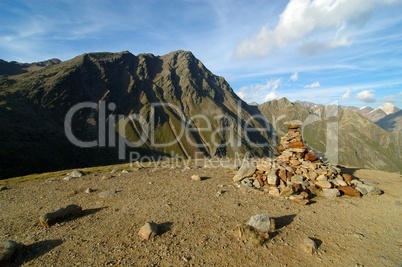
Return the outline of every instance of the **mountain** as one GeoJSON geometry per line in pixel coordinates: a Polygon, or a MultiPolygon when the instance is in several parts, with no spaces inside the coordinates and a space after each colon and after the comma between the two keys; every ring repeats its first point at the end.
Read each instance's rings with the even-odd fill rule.
{"type": "Polygon", "coordinates": [[[341,165],[357,167],[377,169],[398,172],[402,170],[402,132],[391,133],[384,130],[357,112],[349,109],[339,108],[335,106],[326,106],[314,111],[297,103],[293,103],[285,98],[264,103],[259,106],[260,111],[267,119],[276,128],[279,135],[287,133],[282,125],[284,121],[296,119],[303,121],[303,136],[308,145],[317,151],[323,153],[329,158],[336,157],[335,151],[338,146],[338,161],[341,165]],[[335,133],[335,137],[330,135],[335,133]]]}
{"type": "Polygon", "coordinates": [[[384,104],[378,108],[382,110],[388,115],[393,114],[399,111],[399,108],[395,107],[393,104],[389,103],[386,103],[384,104]]]}
{"type": "Polygon", "coordinates": [[[358,113],[363,114],[361,115],[365,116],[372,111],[373,111],[373,108],[366,106],[359,108],[358,113]]]}
{"type": "Polygon", "coordinates": [[[382,128],[388,131],[395,132],[399,131],[402,132],[402,110],[400,110],[392,114],[390,114],[377,121],[376,124],[380,126],[382,128]]]}
{"type": "Polygon", "coordinates": [[[52,60],[47,64],[34,65],[1,61],[0,83],[0,178],[53,170],[111,164],[121,161],[140,160],[139,156],[148,156],[148,160],[159,156],[188,157],[232,157],[249,152],[254,155],[270,155],[273,150],[270,128],[256,107],[250,107],[237,96],[224,78],[213,75],[191,52],[179,50],[160,57],[150,54],[134,55],[126,51],[119,53],[88,53],[64,62],[52,60]]]}
{"type": "Polygon", "coordinates": [[[35,70],[41,69],[41,68],[61,63],[62,62],[58,59],[54,58],[52,59],[40,62],[28,63],[19,63],[14,61],[10,62],[5,61],[0,59],[0,75],[16,75],[24,73],[35,70]]]}
{"type": "Polygon", "coordinates": [[[365,117],[372,121],[372,122],[376,122],[383,118],[387,116],[387,113],[383,110],[381,108],[377,108],[373,110],[365,115],[365,117]]]}

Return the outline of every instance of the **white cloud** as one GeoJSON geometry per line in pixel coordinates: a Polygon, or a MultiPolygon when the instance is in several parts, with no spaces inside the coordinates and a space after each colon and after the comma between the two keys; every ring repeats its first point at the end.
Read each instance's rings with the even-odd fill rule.
{"type": "Polygon", "coordinates": [[[295,72],[290,76],[290,80],[293,81],[297,81],[298,79],[298,72],[295,72]]]}
{"type": "Polygon", "coordinates": [[[259,84],[253,84],[249,86],[245,86],[236,92],[238,96],[244,100],[248,100],[255,101],[260,100],[261,102],[261,96],[266,95],[265,99],[270,98],[274,99],[277,97],[276,92],[276,91],[281,84],[281,79],[271,79],[265,83],[259,84]]]}
{"type": "Polygon", "coordinates": [[[264,99],[264,101],[271,101],[277,98],[278,97],[275,91],[276,90],[273,90],[267,94],[264,99]]]}
{"type": "Polygon", "coordinates": [[[342,95],[342,99],[349,99],[351,93],[351,89],[349,89],[342,95]]]}
{"type": "Polygon", "coordinates": [[[368,0],[355,0],[351,1],[339,0],[290,0],[285,9],[282,13],[276,26],[271,30],[267,26],[263,26],[256,34],[242,41],[237,47],[235,53],[240,59],[249,55],[258,56],[265,56],[273,50],[277,48],[281,48],[299,41],[314,34],[320,34],[320,40],[325,37],[324,41],[317,42],[312,40],[306,44],[302,44],[305,50],[311,52],[322,49],[328,49],[351,45],[352,35],[349,31],[350,26],[361,26],[367,21],[372,11],[380,5],[391,4],[398,1],[368,0]]]}
{"type": "Polygon", "coordinates": [[[357,94],[357,98],[361,101],[368,103],[372,103],[375,102],[374,90],[365,90],[363,91],[362,91],[357,94]]]}
{"type": "Polygon", "coordinates": [[[320,83],[317,81],[315,82],[314,82],[305,86],[305,88],[316,88],[320,87],[320,83]]]}

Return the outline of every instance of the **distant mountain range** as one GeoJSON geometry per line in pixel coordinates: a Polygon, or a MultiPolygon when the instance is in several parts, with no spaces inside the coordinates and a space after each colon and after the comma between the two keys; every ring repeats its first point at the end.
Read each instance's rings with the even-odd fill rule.
{"type": "Polygon", "coordinates": [[[402,116],[399,109],[391,103],[386,103],[379,107],[374,109],[370,107],[363,107],[358,110],[358,112],[377,124],[384,129],[388,131],[402,131],[402,116]]]}
{"type": "MultiPolygon", "coordinates": [[[[293,119],[301,119],[306,125],[303,131],[306,140],[311,147],[327,155],[326,141],[331,138],[328,128],[335,120],[339,120],[339,162],[344,165],[395,171],[402,170],[401,132],[387,132],[350,107],[340,107],[337,116],[331,116],[325,106],[304,102],[292,103],[285,99],[275,100],[259,105],[248,105],[237,96],[224,78],[214,75],[190,52],[179,50],[159,57],[151,54],[134,55],[127,51],[119,53],[88,53],[63,62],[56,59],[35,63],[23,63],[0,61],[0,158],[0,179],[38,172],[112,164],[129,160],[132,155],[147,156],[150,160],[160,156],[189,157],[234,157],[248,153],[255,156],[274,156],[278,139],[284,132],[283,121],[293,119]],[[71,136],[89,147],[78,146],[71,142],[71,136]],[[66,118],[71,118],[71,124],[66,123],[66,118]]],[[[398,128],[400,113],[394,112],[376,122],[388,128],[398,128]]],[[[387,113],[393,110],[386,106],[387,113]]]]}

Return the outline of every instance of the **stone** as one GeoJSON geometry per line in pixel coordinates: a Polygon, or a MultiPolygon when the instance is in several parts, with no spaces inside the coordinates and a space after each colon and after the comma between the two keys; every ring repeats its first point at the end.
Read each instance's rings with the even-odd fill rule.
{"type": "Polygon", "coordinates": [[[233,178],[233,181],[236,183],[247,177],[250,177],[255,173],[256,169],[256,168],[251,162],[247,161],[243,161],[243,164],[233,178]]]}
{"type": "Polygon", "coordinates": [[[337,178],[336,180],[335,178],[335,182],[340,186],[347,187],[348,186],[347,183],[343,180],[341,180],[337,178]]]}
{"type": "Polygon", "coordinates": [[[307,162],[309,163],[307,164],[310,171],[314,171],[316,168],[316,164],[311,162],[307,162]]]}
{"type": "Polygon", "coordinates": [[[302,163],[298,160],[293,159],[289,160],[289,163],[294,166],[297,166],[301,164],[302,163]]]}
{"type": "Polygon", "coordinates": [[[104,191],[98,194],[98,197],[105,198],[115,195],[117,192],[117,191],[113,189],[113,190],[104,191]]]}
{"type": "Polygon", "coordinates": [[[16,242],[12,241],[3,241],[5,242],[0,242],[0,266],[6,266],[7,262],[11,259],[21,245],[16,242]]]}
{"type": "Polygon", "coordinates": [[[362,188],[366,190],[368,194],[375,195],[381,195],[382,193],[383,192],[379,189],[373,186],[364,184],[363,183],[358,185],[359,188],[362,188]]]}
{"type": "Polygon", "coordinates": [[[128,174],[129,173],[128,170],[123,169],[121,172],[123,174],[128,174]]]}
{"type": "Polygon", "coordinates": [[[309,180],[313,181],[317,179],[316,178],[318,177],[318,174],[314,172],[309,172],[308,176],[309,180]]]}
{"type": "Polygon", "coordinates": [[[286,169],[282,168],[280,168],[278,172],[278,175],[281,180],[285,182],[286,182],[287,178],[287,174],[286,171],[287,173],[286,169]]]}
{"type": "Polygon", "coordinates": [[[262,186],[260,182],[256,179],[257,180],[254,180],[252,185],[254,185],[252,186],[258,189],[262,186]]]}
{"type": "Polygon", "coordinates": [[[293,190],[293,188],[291,187],[285,187],[287,188],[283,188],[281,191],[279,196],[282,197],[288,197],[294,193],[293,190]]]}
{"type": "Polygon", "coordinates": [[[267,214],[258,214],[260,215],[255,215],[251,217],[250,218],[245,224],[252,227],[258,231],[265,232],[274,232],[275,230],[275,224],[273,218],[269,218],[271,217],[267,214]]]}
{"type": "Polygon", "coordinates": [[[83,173],[77,170],[73,170],[68,176],[72,177],[73,178],[79,178],[83,176],[83,173]]]}
{"type": "Polygon", "coordinates": [[[311,150],[309,151],[305,154],[304,159],[307,161],[314,161],[318,160],[318,158],[316,154],[312,151],[311,150]]]}
{"type": "Polygon", "coordinates": [[[321,188],[325,188],[328,189],[332,187],[332,184],[330,182],[326,181],[320,181],[316,180],[315,182],[314,180],[314,184],[319,187],[321,188]]]}
{"type": "Polygon", "coordinates": [[[316,252],[317,248],[317,243],[316,245],[315,241],[310,238],[306,237],[300,245],[301,249],[305,252],[310,255],[312,255],[316,252]]]}
{"type": "Polygon", "coordinates": [[[96,190],[90,189],[92,188],[87,188],[85,191],[85,193],[89,194],[95,191],[96,190]]]}
{"type": "Polygon", "coordinates": [[[3,191],[8,189],[7,186],[0,186],[0,191],[3,191]]]}
{"type": "Polygon", "coordinates": [[[328,181],[328,179],[326,175],[324,174],[320,175],[315,179],[318,181],[328,181]]]}
{"type": "Polygon", "coordinates": [[[115,168],[111,170],[110,173],[111,174],[115,174],[117,171],[117,169],[115,168]]]}
{"type": "Polygon", "coordinates": [[[359,186],[357,186],[356,189],[357,190],[363,195],[367,195],[368,193],[366,189],[359,186]]]}
{"type": "Polygon", "coordinates": [[[191,180],[196,181],[200,181],[203,179],[198,175],[192,175],[191,178],[191,180]]]}
{"type": "Polygon", "coordinates": [[[267,175],[267,183],[271,185],[277,185],[278,179],[277,175],[275,173],[271,173],[267,175]]]}
{"type": "Polygon", "coordinates": [[[315,170],[315,172],[319,175],[326,175],[327,174],[327,170],[321,167],[315,170]]]}
{"type": "Polygon", "coordinates": [[[302,141],[297,141],[295,142],[291,142],[288,144],[289,148],[297,148],[304,149],[305,147],[305,146],[302,141]]]}
{"type": "Polygon", "coordinates": [[[268,191],[268,194],[276,197],[279,197],[280,193],[278,188],[274,187],[270,187],[268,191]]]}
{"type": "Polygon", "coordinates": [[[349,174],[343,173],[342,176],[347,183],[350,183],[352,180],[353,179],[351,175],[349,174]]]}
{"type": "Polygon", "coordinates": [[[303,177],[300,175],[295,175],[291,177],[291,182],[295,184],[302,184],[303,182],[303,177]]]}
{"type": "Polygon", "coordinates": [[[291,121],[287,121],[283,124],[289,129],[297,129],[301,127],[302,126],[302,122],[299,120],[293,120],[291,121]]]}
{"type": "Polygon", "coordinates": [[[310,202],[308,201],[310,200],[302,198],[298,198],[294,197],[295,198],[289,198],[291,201],[300,205],[306,205],[310,202]]]}
{"type": "Polygon", "coordinates": [[[323,188],[322,191],[322,196],[326,198],[335,198],[341,195],[340,194],[340,193],[338,189],[334,188],[330,189],[326,188],[323,188]]]}
{"type": "Polygon", "coordinates": [[[67,218],[73,218],[81,216],[83,212],[81,206],[74,204],[70,204],[63,208],[61,208],[53,212],[47,213],[44,214],[39,217],[39,221],[41,225],[47,228],[54,224],[67,218]]]}
{"type": "Polygon", "coordinates": [[[350,186],[339,186],[337,189],[342,192],[344,192],[342,193],[349,196],[360,197],[360,192],[356,189],[350,186]]]}
{"type": "Polygon", "coordinates": [[[158,226],[156,223],[152,222],[148,222],[144,224],[139,231],[138,234],[142,239],[146,240],[153,239],[158,233],[158,226]]]}
{"type": "Polygon", "coordinates": [[[241,182],[241,186],[242,185],[246,187],[252,187],[253,185],[253,180],[252,180],[248,178],[243,178],[245,179],[241,180],[240,184],[241,182]]]}

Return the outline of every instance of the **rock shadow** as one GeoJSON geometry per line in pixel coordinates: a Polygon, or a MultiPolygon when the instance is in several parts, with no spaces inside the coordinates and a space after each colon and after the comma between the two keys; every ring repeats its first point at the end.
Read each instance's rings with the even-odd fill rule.
{"type": "Polygon", "coordinates": [[[13,267],[17,267],[22,266],[31,261],[47,253],[56,247],[62,244],[64,242],[60,239],[55,239],[53,240],[48,240],[40,241],[24,247],[19,251],[17,256],[16,256],[15,260],[8,265],[7,266],[13,267]]]}
{"type": "Polygon", "coordinates": [[[159,224],[158,225],[158,235],[162,235],[170,231],[172,227],[173,223],[171,222],[167,222],[159,224]]]}
{"type": "Polygon", "coordinates": [[[101,207],[99,208],[98,208],[82,210],[82,212],[78,214],[63,216],[56,218],[50,222],[48,223],[49,227],[50,227],[58,223],[64,223],[76,220],[76,219],[94,214],[108,207],[101,207]]]}
{"type": "Polygon", "coordinates": [[[287,215],[279,217],[276,217],[274,218],[275,222],[275,229],[278,230],[279,230],[288,225],[291,224],[296,216],[296,214],[290,214],[292,215],[287,215]]]}
{"type": "Polygon", "coordinates": [[[314,241],[317,246],[317,249],[322,245],[323,241],[319,239],[310,237],[309,238],[314,241]]]}

